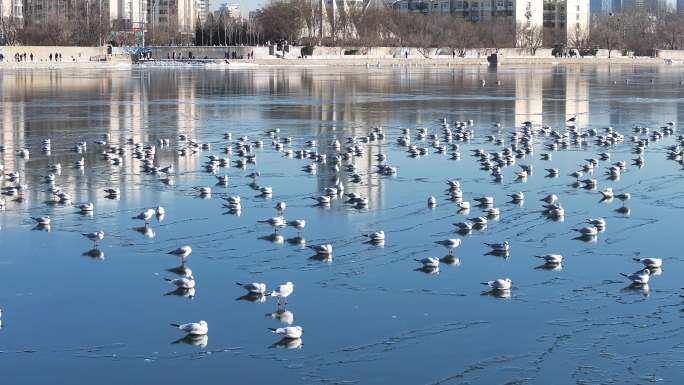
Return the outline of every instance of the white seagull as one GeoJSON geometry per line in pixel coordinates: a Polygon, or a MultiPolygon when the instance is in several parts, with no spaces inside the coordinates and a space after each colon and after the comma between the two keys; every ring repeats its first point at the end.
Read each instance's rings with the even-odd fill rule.
{"type": "Polygon", "coordinates": [[[648,284],[650,277],[650,270],[648,269],[644,269],[637,272],[631,274],[619,273],[622,275],[632,281],[633,284],[638,285],[643,285],[648,284]]]}
{"type": "Polygon", "coordinates": [[[288,281],[288,282],[279,285],[277,289],[277,290],[270,292],[270,296],[279,298],[278,300],[279,304],[282,298],[283,299],[286,305],[288,301],[287,298],[293,293],[294,289],[294,285],[293,283],[288,281]]]}
{"type": "Polygon", "coordinates": [[[503,291],[512,289],[511,288],[512,283],[511,279],[507,278],[502,278],[504,279],[497,279],[492,281],[482,282],[482,284],[488,286],[494,290],[498,290],[503,291]]]}
{"type": "Polygon", "coordinates": [[[94,232],[88,233],[83,233],[82,235],[87,238],[93,242],[94,242],[95,246],[99,245],[99,242],[102,241],[105,235],[106,234],[102,231],[98,231],[94,232]]]}
{"type": "Polygon", "coordinates": [[[145,224],[149,224],[150,220],[156,215],[156,211],[150,208],[140,213],[136,216],[132,217],[132,219],[135,219],[144,220],[145,224]]]}
{"type": "Polygon", "coordinates": [[[239,286],[240,286],[246,290],[250,293],[255,294],[264,294],[266,293],[266,289],[267,287],[265,283],[261,283],[256,282],[252,283],[249,283],[245,284],[239,283],[235,283],[239,286]]]}
{"type": "Polygon", "coordinates": [[[303,328],[300,326],[287,326],[289,327],[277,328],[268,328],[275,334],[280,335],[288,339],[300,339],[303,333],[303,328]]]}
{"type": "Polygon", "coordinates": [[[439,267],[440,261],[440,259],[436,257],[425,257],[427,258],[419,259],[415,259],[415,261],[420,263],[422,264],[424,268],[435,268],[439,267]]]}
{"type": "Polygon", "coordinates": [[[51,221],[51,218],[48,216],[43,216],[41,217],[32,217],[33,220],[40,226],[46,226],[50,225],[51,221]]]}
{"type": "Polygon", "coordinates": [[[364,236],[369,238],[372,241],[384,241],[385,239],[385,235],[384,231],[380,230],[382,231],[378,231],[367,234],[364,234],[364,236]]]}
{"type": "Polygon", "coordinates": [[[633,258],[633,260],[642,263],[645,267],[652,268],[659,268],[661,267],[663,262],[661,258],[633,258]]]}
{"type": "Polygon", "coordinates": [[[455,248],[459,247],[461,244],[461,239],[457,238],[455,239],[449,239],[438,241],[433,242],[440,245],[441,245],[448,249],[449,254],[452,254],[452,250],[455,248]]]}
{"type": "Polygon", "coordinates": [[[508,252],[510,249],[510,245],[508,241],[504,241],[503,243],[494,243],[496,244],[484,243],[484,244],[488,246],[495,252],[508,252]]]}
{"type": "Polygon", "coordinates": [[[206,321],[202,320],[196,323],[192,323],[180,324],[172,323],[171,326],[175,327],[188,334],[193,335],[204,335],[208,334],[208,325],[206,321]]]}
{"type": "Polygon", "coordinates": [[[165,278],[166,281],[169,282],[177,287],[181,289],[191,289],[195,287],[196,286],[196,282],[195,281],[194,276],[191,275],[186,277],[181,277],[173,279],[165,278]]]}
{"type": "Polygon", "coordinates": [[[333,246],[330,244],[323,244],[321,245],[317,245],[307,246],[310,248],[314,250],[317,254],[322,255],[331,255],[333,251],[333,246]]]}
{"type": "Polygon", "coordinates": [[[546,255],[537,255],[536,258],[538,258],[542,259],[548,264],[558,264],[562,263],[563,259],[562,255],[556,254],[548,254],[546,255]]]}
{"type": "Polygon", "coordinates": [[[191,247],[186,245],[169,252],[167,254],[179,256],[179,257],[184,258],[188,257],[192,252],[192,248],[191,247]]]}

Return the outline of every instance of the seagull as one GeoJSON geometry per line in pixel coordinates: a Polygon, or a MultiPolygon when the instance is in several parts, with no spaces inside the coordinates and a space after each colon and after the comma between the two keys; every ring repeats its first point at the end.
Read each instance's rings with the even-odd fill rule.
{"type": "Polygon", "coordinates": [[[169,252],[166,254],[174,255],[178,256],[182,258],[186,258],[192,253],[192,249],[191,247],[186,245],[169,252]]]}
{"type": "Polygon", "coordinates": [[[427,201],[427,203],[428,207],[432,208],[436,206],[437,205],[437,201],[435,197],[434,196],[430,196],[427,201]]]}
{"type": "Polygon", "coordinates": [[[90,213],[94,211],[94,204],[92,203],[85,203],[77,206],[81,213],[90,213]]]}
{"type": "Polygon", "coordinates": [[[265,196],[272,195],[273,192],[272,187],[267,186],[265,187],[261,187],[259,190],[261,194],[265,196]]]}
{"type": "Polygon", "coordinates": [[[195,287],[196,283],[193,275],[190,276],[186,277],[181,277],[173,279],[165,278],[166,281],[169,282],[177,287],[181,289],[191,289],[195,287]]]}
{"type": "Polygon", "coordinates": [[[287,206],[286,202],[282,201],[281,201],[277,203],[274,208],[276,209],[278,213],[283,213],[287,206]]]}
{"type": "Polygon", "coordinates": [[[468,220],[472,222],[475,225],[479,226],[483,226],[487,225],[488,221],[489,220],[485,217],[475,217],[473,218],[469,218],[468,220]]]}
{"type": "Polygon", "coordinates": [[[324,205],[330,204],[331,200],[330,196],[324,195],[323,196],[313,197],[310,198],[316,200],[319,204],[324,205]]]}
{"type": "Polygon", "coordinates": [[[208,325],[206,321],[202,320],[200,322],[194,323],[179,324],[173,323],[170,325],[177,328],[184,332],[188,333],[190,335],[195,335],[199,336],[208,334],[208,325]]]}
{"type": "Polygon", "coordinates": [[[104,190],[104,191],[107,195],[107,197],[114,198],[118,197],[121,193],[119,188],[109,188],[104,190]]]}
{"type": "Polygon", "coordinates": [[[498,208],[492,207],[484,210],[486,214],[490,217],[498,217],[500,214],[500,209],[498,208]]]}
{"type": "Polygon", "coordinates": [[[260,220],[256,222],[261,223],[266,223],[272,226],[273,227],[275,232],[277,232],[279,227],[284,227],[286,224],[285,218],[281,216],[277,216],[279,217],[274,217],[264,220],[260,220]]]}
{"type": "Polygon", "coordinates": [[[156,215],[156,211],[150,208],[140,213],[136,216],[132,217],[132,219],[135,219],[144,220],[145,224],[149,224],[150,220],[156,215]]]}
{"type": "Polygon", "coordinates": [[[554,254],[548,254],[546,255],[537,255],[536,258],[544,259],[545,263],[550,264],[558,264],[562,263],[563,258],[562,255],[554,254]]]}
{"type": "Polygon", "coordinates": [[[506,291],[511,289],[512,282],[510,278],[506,278],[500,279],[502,278],[491,281],[483,282],[482,283],[482,284],[488,286],[494,290],[506,291]]]}
{"type": "Polygon", "coordinates": [[[155,211],[156,211],[156,215],[157,217],[161,217],[165,216],[166,212],[165,213],[165,208],[162,206],[158,206],[155,211]]]}
{"type": "Polygon", "coordinates": [[[235,283],[239,286],[240,286],[252,294],[265,294],[266,292],[266,284],[264,283],[258,283],[254,282],[256,283],[249,283],[245,284],[239,283],[235,283]]]}
{"type": "Polygon", "coordinates": [[[448,249],[449,254],[451,255],[453,249],[459,247],[461,244],[461,239],[455,238],[457,239],[449,239],[438,241],[433,242],[440,245],[441,245],[448,249]]]}
{"type": "Polygon", "coordinates": [[[584,175],[584,173],[580,171],[576,171],[568,175],[578,180],[584,175]]]}
{"type": "Polygon", "coordinates": [[[294,284],[288,281],[288,282],[279,285],[277,290],[271,292],[268,296],[274,297],[278,297],[278,304],[283,298],[285,304],[289,303],[288,302],[287,298],[293,293],[294,289],[294,284]]]}
{"type": "Polygon", "coordinates": [[[440,261],[440,259],[436,257],[425,257],[427,258],[419,259],[415,259],[415,261],[420,263],[422,264],[424,268],[435,268],[439,267],[440,261]]]}
{"type": "Polygon", "coordinates": [[[631,194],[629,193],[623,193],[615,195],[615,199],[616,198],[623,202],[623,204],[630,199],[631,199],[631,194]]]}
{"type": "Polygon", "coordinates": [[[473,224],[474,223],[468,222],[458,222],[452,224],[457,227],[459,232],[466,232],[466,233],[472,230],[473,224]]]}
{"type": "Polygon", "coordinates": [[[611,199],[614,197],[614,193],[611,187],[608,187],[602,191],[601,192],[603,199],[607,199],[605,200],[611,199]]]}
{"type": "Polygon", "coordinates": [[[100,241],[102,241],[105,235],[106,234],[102,231],[98,231],[94,232],[88,233],[83,233],[82,235],[90,240],[94,243],[96,247],[98,246],[100,241]]]}
{"type": "Polygon", "coordinates": [[[492,249],[493,252],[508,252],[510,249],[510,245],[508,241],[504,241],[503,243],[494,243],[496,244],[484,243],[484,244],[488,246],[492,249]]]}
{"type": "Polygon", "coordinates": [[[333,246],[330,244],[324,244],[320,245],[316,245],[308,246],[310,248],[314,250],[318,255],[322,255],[327,256],[331,255],[333,251],[333,246]]]}
{"type": "Polygon", "coordinates": [[[590,224],[598,228],[602,228],[606,227],[606,220],[603,218],[590,218],[586,220],[586,223],[590,224]]]}
{"type": "Polygon", "coordinates": [[[633,258],[633,260],[642,263],[645,267],[650,268],[659,268],[661,267],[663,262],[661,258],[633,258]]]}
{"type": "Polygon", "coordinates": [[[648,283],[650,278],[650,270],[648,269],[644,269],[637,272],[631,274],[619,273],[622,275],[632,281],[633,284],[638,285],[644,285],[648,283]]]}
{"type": "Polygon", "coordinates": [[[524,193],[522,192],[517,192],[513,194],[508,195],[512,198],[512,200],[517,202],[519,201],[523,201],[524,199],[524,193]]]}
{"type": "Polygon", "coordinates": [[[305,228],[306,224],[306,221],[303,219],[297,219],[295,220],[294,220],[287,222],[287,225],[291,226],[298,230],[298,232],[305,228]]]}
{"type": "Polygon", "coordinates": [[[475,198],[473,199],[483,205],[493,205],[494,203],[494,198],[490,196],[487,196],[483,197],[475,198]]]}
{"type": "Polygon", "coordinates": [[[590,226],[592,227],[585,227],[573,229],[571,230],[576,231],[585,236],[594,236],[598,234],[598,230],[597,227],[596,227],[590,226]]]}
{"type": "Polygon", "coordinates": [[[40,226],[49,226],[51,222],[51,220],[49,216],[44,216],[40,217],[32,217],[33,220],[40,226]]]}
{"type": "Polygon", "coordinates": [[[550,204],[552,204],[558,201],[559,199],[560,198],[556,195],[554,194],[550,194],[541,199],[539,200],[550,204]]]}
{"type": "Polygon", "coordinates": [[[382,231],[378,231],[367,234],[364,234],[364,236],[369,238],[372,241],[384,241],[385,239],[385,235],[384,231],[380,230],[382,231]]]}
{"type": "Polygon", "coordinates": [[[303,328],[300,326],[287,326],[289,327],[277,328],[268,328],[275,334],[280,335],[288,339],[300,339],[303,333],[303,328]]]}

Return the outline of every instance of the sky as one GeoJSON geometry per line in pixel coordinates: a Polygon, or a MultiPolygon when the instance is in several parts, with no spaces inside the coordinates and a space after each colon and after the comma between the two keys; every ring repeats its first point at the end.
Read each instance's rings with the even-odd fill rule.
{"type": "Polygon", "coordinates": [[[243,16],[247,16],[248,12],[259,8],[265,4],[267,0],[210,0],[210,9],[214,10],[219,8],[222,3],[239,3],[241,7],[241,11],[243,14],[243,16]]]}

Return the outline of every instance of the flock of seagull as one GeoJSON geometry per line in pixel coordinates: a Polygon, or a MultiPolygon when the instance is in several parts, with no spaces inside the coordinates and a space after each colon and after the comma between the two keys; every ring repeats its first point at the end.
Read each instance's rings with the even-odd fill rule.
{"type": "MultiPolygon", "coordinates": [[[[592,142],[604,149],[627,141],[624,135],[610,127],[603,129],[579,129],[571,117],[561,129],[525,122],[509,134],[490,135],[484,139],[498,148],[495,152],[480,148],[472,150],[472,155],[479,163],[479,169],[500,183],[503,179],[505,168],[517,165],[516,179],[523,182],[535,172],[531,164],[517,164],[518,160],[533,155],[533,143],[542,142],[546,152],[540,154],[540,160],[551,160],[554,152],[574,145],[587,146],[592,142]]],[[[293,149],[295,139],[281,135],[278,128],[263,133],[270,138],[272,148],[286,157],[310,161],[301,170],[314,175],[320,167],[329,167],[337,176],[319,194],[311,196],[316,205],[329,206],[334,200],[342,198],[351,207],[364,210],[370,203],[368,198],[353,192],[345,193],[345,186],[338,176],[346,172],[348,183],[362,184],[362,176],[352,159],[366,155],[367,144],[386,139],[383,127],[373,127],[365,136],[344,138],[345,146],[336,137],[326,146],[314,140],[303,141],[301,149],[293,149]]],[[[449,155],[450,159],[461,159],[461,143],[468,142],[476,136],[473,120],[449,123],[444,118],[433,133],[427,128],[401,129],[395,143],[413,158],[426,156],[431,152],[449,155]],[[414,140],[422,144],[429,143],[423,146],[412,144],[414,140]]],[[[156,145],[140,143],[130,139],[123,145],[108,144],[109,135],[95,142],[105,161],[120,165],[128,152],[142,163],[142,171],[157,176],[161,183],[173,184],[175,171],[172,165],[160,167],[155,153],[158,148],[168,148],[171,144],[170,139],[160,139],[156,145]]],[[[475,230],[482,230],[502,214],[492,196],[473,197],[468,201],[460,180],[446,180],[446,195],[466,217],[474,207],[480,209],[482,214],[454,223],[456,233],[466,235],[475,230]]],[[[270,292],[265,282],[236,283],[246,291],[248,300],[264,302],[269,297],[277,298],[279,311],[272,315],[289,325],[270,329],[292,346],[301,346],[302,326],[292,326],[292,315],[284,308],[296,285],[286,281],[270,292]]],[[[264,147],[263,139],[253,140],[243,136],[221,148],[226,157],[209,154],[204,170],[215,175],[218,186],[228,186],[230,177],[218,174],[221,168],[232,165],[243,169],[256,163],[255,149],[264,147]],[[237,155],[232,162],[229,155],[237,155]]],[[[616,181],[629,165],[625,160],[611,162],[611,153],[601,152],[594,158],[587,159],[568,174],[574,186],[596,191],[599,184],[595,171],[604,166],[607,180],[616,181]]],[[[185,245],[167,253],[180,259],[180,266],[169,270],[178,277],[165,279],[175,288],[174,294],[193,297],[196,281],[192,271],[186,263],[192,252],[191,246],[185,245]]],[[[645,164],[644,153],[649,144],[675,133],[675,124],[670,122],[657,129],[634,127],[632,166],[641,167],[645,164]]],[[[298,232],[293,242],[305,246],[305,240],[300,236],[306,225],[306,219],[287,220],[284,215],[287,203],[281,200],[275,206],[276,215],[257,222],[271,227],[276,238],[284,227],[291,227],[298,232]]],[[[2,179],[0,210],[5,210],[10,199],[19,200],[29,186],[21,181],[17,170],[7,170],[0,164],[2,179]]],[[[463,242],[460,237],[434,241],[449,251],[445,258],[427,257],[415,260],[420,264],[419,270],[429,273],[437,273],[441,263],[454,263],[454,252],[463,242]]],[[[644,267],[633,273],[622,273],[634,286],[647,286],[650,278],[659,273],[663,263],[661,258],[633,258],[644,267]]],[[[50,164],[44,178],[49,193],[55,201],[70,204],[73,197],[57,184],[62,168],[62,164],[50,164]]],[[[555,193],[539,198],[545,216],[553,220],[562,220],[566,214],[560,198],[555,193]]],[[[582,240],[594,240],[607,229],[605,218],[587,218],[585,226],[574,229],[582,240]]],[[[179,134],[176,151],[180,157],[211,149],[211,144],[198,142],[179,134]]],[[[209,331],[207,321],[172,324],[192,340],[205,338],[209,331]]],[[[500,277],[483,283],[495,296],[508,297],[514,287],[511,278],[500,277]]],[[[144,221],[143,231],[147,231],[151,220],[163,221],[167,209],[160,207],[145,209],[131,219],[144,221]]],[[[377,153],[373,171],[385,176],[397,175],[398,167],[389,164],[387,154],[377,153]]],[[[599,191],[603,201],[617,199],[624,203],[619,212],[628,213],[629,209],[624,204],[633,196],[628,192],[616,192],[609,186],[599,191]]],[[[248,175],[251,187],[264,197],[273,197],[273,187],[258,184],[260,172],[254,171],[248,175]]],[[[678,143],[667,148],[669,158],[684,165],[684,136],[678,136],[678,143]]],[[[103,229],[83,234],[95,247],[89,253],[100,256],[99,245],[107,236],[103,229]]],[[[512,245],[507,239],[498,243],[485,243],[493,255],[508,257],[512,245]]],[[[315,252],[318,259],[332,261],[333,244],[307,245],[315,252]]],[[[239,214],[242,209],[240,196],[221,196],[229,213],[239,214]]],[[[536,255],[550,268],[560,267],[564,260],[561,254],[536,255]]],[[[383,245],[386,240],[385,231],[379,230],[363,235],[372,245],[383,245]]],[[[50,230],[50,216],[32,217],[38,228],[50,230]]],[[[95,211],[94,203],[72,204],[80,213],[91,214],[95,211]]],[[[105,197],[119,199],[122,193],[118,187],[104,189],[105,197]]],[[[521,204],[527,198],[523,191],[509,194],[512,203],[521,204]]],[[[201,197],[211,197],[212,186],[199,186],[194,188],[201,197]]],[[[72,148],[76,153],[85,153],[89,144],[81,141],[72,148]]],[[[545,170],[548,177],[560,177],[562,171],[553,167],[545,170]]],[[[30,148],[13,149],[22,158],[30,158],[30,148]]],[[[51,154],[51,140],[44,139],[42,153],[51,154]]],[[[74,161],[73,167],[82,170],[86,166],[84,157],[74,161]]],[[[427,207],[435,208],[439,200],[431,195],[427,200],[427,207]]],[[[232,134],[224,133],[223,140],[232,141],[232,134]]],[[[0,153],[9,150],[0,145],[0,153]]],[[[493,128],[500,129],[502,124],[496,123],[493,128]]]]}

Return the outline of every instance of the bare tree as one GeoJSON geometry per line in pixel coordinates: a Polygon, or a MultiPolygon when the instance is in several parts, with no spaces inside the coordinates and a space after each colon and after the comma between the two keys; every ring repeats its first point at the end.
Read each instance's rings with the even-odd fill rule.
{"type": "Polygon", "coordinates": [[[289,41],[293,41],[297,39],[301,32],[303,23],[302,14],[295,3],[282,2],[278,1],[272,1],[263,8],[257,11],[257,18],[262,28],[266,38],[274,41],[284,39],[289,41]]]}
{"type": "Polygon", "coordinates": [[[618,16],[611,14],[602,14],[594,16],[590,31],[590,38],[593,44],[608,51],[608,57],[611,58],[612,52],[613,50],[622,48],[623,42],[623,34],[624,26],[623,20],[618,16]]]}
{"type": "Polygon", "coordinates": [[[529,25],[526,23],[518,23],[516,29],[516,45],[519,47],[528,49],[531,54],[535,55],[537,50],[543,46],[544,40],[543,28],[541,26],[529,25]]]}
{"type": "Polygon", "coordinates": [[[20,27],[20,21],[16,18],[11,16],[5,17],[0,16],[0,45],[15,45],[18,41],[18,35],[20,27]]]}
{"type": "Polygon", "coordinates": [[[668,12],[661,15],[659,22],[656,24],[657,34],[657,38],[659,42],[659,46],[668,49],[681,49],[684,45],[684,13],[678,12],[668,12]]]}

